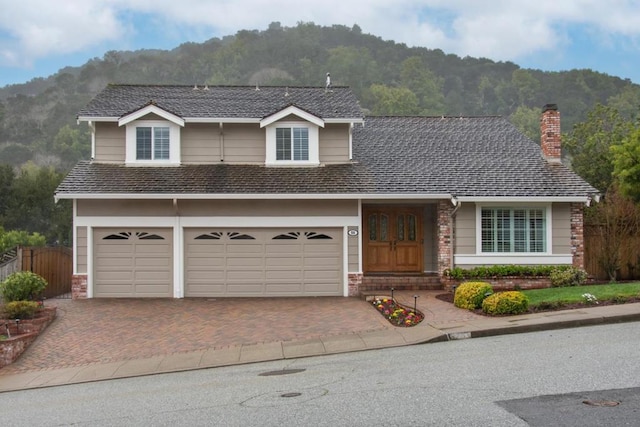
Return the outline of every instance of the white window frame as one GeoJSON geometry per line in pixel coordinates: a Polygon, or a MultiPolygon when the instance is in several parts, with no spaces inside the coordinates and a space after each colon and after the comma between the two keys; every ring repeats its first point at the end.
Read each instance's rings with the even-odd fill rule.
{"type": "MultiPolygon", "coordinates": [[[[479,247],[478,253],[495,255],[506,254],[524,254],[522,255],[548,254],[550,243],[548,234],[549,226],[547,212],[545,207],[517,206],[481,206],[478,212],[479,218],[479,239],[480,239],[478,247],[479,247]],[[542,251],[489,251],[484,251],[482,243],[482,214],[483,210],[502,210],[510,212],[509,218],[509,222],[512,223],[513,219],[512,215],[514,210],[522,210],[527,212],[527,219],[529,216],[528,212],[535,210],[542,211],[544,216],[544,230],[543,239],[544,250],[542,251]]],[[[515,247],[515,243],[513,234],[516,229],[509,227],[509,243],[515,247]]],[[[528,224],[525,231],[529,231],[528,224]]]]}
{"type": "MultiPolygon", "coordinates": [[[[283,122],[276,122],[266,126],[266,153],[265,164],[269,166],[310,166],[319,165],[319,127],[312,123],[305,121],[285,121],[283,122]],[[308,160],[276,160],[276,128],[306,128],[308,131],[308,151],[309,155],[308,160]]],[[[292,148],[292,156],[293,154],[293,146],[292,148]]]]}
{"type": "MultiPolygon", "coordinates": [[[[126,144],[125,163],[139,165],[171,165],[180,164],[180,126],[169,121],[161,120],[136,120],[126,124],[126,144]],[[152,138],[154,133],[153,128],[161,127],[165,127],[169,128],[169,159],[137,159],[137,127],[148,127],[152,128],[152,138]]],[[[152,157],[154,149],[152,142],[152,157]]]]}
{"type": "Polygon", "coordinates": [[[573,259],[571,254],[554,254],[553,249],[552,228],[553,230],[552,203],[478,203],[475,207],[475,227],[476,253],[472,255],[460,254],[454,254],[454,265],[500,265],[511,264],[534,265],[558,265],[571,264],[573,259]],[[482,229],[481,216],[483,208],[537,209],[545,209],[545,224],[546,228],[545,233],[546,243],[545,252],[482,252],[482,229]]]}

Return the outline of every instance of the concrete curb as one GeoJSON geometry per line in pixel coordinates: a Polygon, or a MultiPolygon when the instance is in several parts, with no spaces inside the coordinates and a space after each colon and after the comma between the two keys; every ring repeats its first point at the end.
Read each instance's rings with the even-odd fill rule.
{"type": "Polygon", "coordinates": [[[510,317],[484,318],[438,325],[424,322],[412,328],[397,328],[283,342],[269,342],[162,355],[148,358],[26,372],[14,374],[0,375],[0,393],[13,391],[125,378],[270,361],[291,359],[441,342],[454,340],[598,325],[640,321],[640,303],[610,306],[523,315],[510,317]]]}

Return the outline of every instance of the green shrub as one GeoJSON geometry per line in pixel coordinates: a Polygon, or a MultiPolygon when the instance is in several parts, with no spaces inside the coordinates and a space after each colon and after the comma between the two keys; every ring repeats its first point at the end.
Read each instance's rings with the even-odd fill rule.
{"type": "Polygon", "coordinates": [[[492,266],[481,266],[470,269],[464,269],[457,267],[445,270],[445,275],[450,278],[455,280],[476,279],[498,278],[505,277],[549,277],[552,271],[557,270],[564,270],[572,268],[571,266],[539,265],[494,265],[492,266]]]}
{"type": "Polygon", "coordinates": [[[35,314],[38,309],[39,304],[34,301],[14,301],[4,304],[4,312],[7,318],[12,319],[20,319],[31,318],[35,314]]]}
{"type": "Polygon", "coordinates": [[[46,280],[40,276],[34,273],[26,271],[14,273],[7,277],[4,282],[0,283],[0,293],[2,296],[5,303],[8,303],[13,301],[34,300],[38,298],[47,286],[46,280]]]}
{"type": "Polygon", "coordinates": [[[552,270],[549,276],[552,286],[555,287],[580,286],[586,284],[587,274],[584,270],[569,266],[566,266],[562,268],[556,268],[552,270]]]}
{"type": "Polygon", "coordinates": [[[528,311],[529,301],[526,295],[518,291],[508,291],[506,292],[501,292],[488,296],[482,303],[482,310],[486,313],[491,315],[512,314],[520,314],[528,311]]]}
{"type": "Polygon", "coordinates": [[[482,306],[482,302],[484,298],[493,293],[492,287],[489,283],[483,282],[465,282],[457,286],[454,297],[454,305],[458,307],[471,310],[479,308],[482,306]]]}

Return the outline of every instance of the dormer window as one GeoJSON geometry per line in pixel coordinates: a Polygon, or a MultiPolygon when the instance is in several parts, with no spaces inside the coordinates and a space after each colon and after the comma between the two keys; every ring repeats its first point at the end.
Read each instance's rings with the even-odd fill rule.
{"type": "Polygon", "coordinates": [[[133,112],[118,119],[118,126],[126,126],[126,139],[125,162],[129,165],[176,165],[180,164],[181,143],[180,141],[181,129],[185,124],[183,119],[153,104],[149,104],[133,112]]]}
{"type": "Polygon", "coordinates": [[[170,156],[170,128],[167,126],[158,126],[154,127],[142,126],[138,126],[136,129],[136,160],[169,160],[170,156]]]}
{"type": "Polygon", "coordinates": [[[319,133],[318,126],[312,123],[302,121],[298,122],[277,122],[266,126],[266,155],[265,164],[269,166],[308,166],[319,165],[319,133]]]}
{"type": "Polygon", "coordinates": [[[309,129],[306,127],[276,127],[276,160],[279,161],[287,160],[302,161],[309,161],[309,129]]]}
{"type": "Polygon", "coordinates": [[[126,163],[139,165],[180,164],[180,127],[170,122],[162,120],[137,120],[126,125],[126,163]]]}

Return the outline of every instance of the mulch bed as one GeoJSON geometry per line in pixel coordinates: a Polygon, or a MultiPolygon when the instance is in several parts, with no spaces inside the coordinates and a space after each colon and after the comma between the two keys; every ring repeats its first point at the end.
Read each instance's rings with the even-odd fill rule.
{"type": "MultiPolygon", "coordinates": [[[[565,310],[587,308],[600,306],[617,305],[629,303],[635,303],[640,302],[640,297],[630,297],[623,300],[600,300],[598,304],[576,303],[566,303],[545,307],[537,307],[531,308],[523,314],[565,310]]],[[[436,296],[439,300],[453,304],[454,300],[454,293],[444,293],[436,296]]],[[[488,316],[482,309],[471,310],[477,314],[488,316]]]]}

